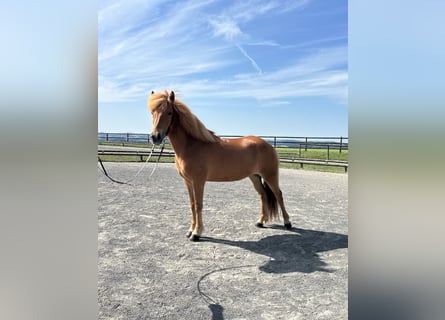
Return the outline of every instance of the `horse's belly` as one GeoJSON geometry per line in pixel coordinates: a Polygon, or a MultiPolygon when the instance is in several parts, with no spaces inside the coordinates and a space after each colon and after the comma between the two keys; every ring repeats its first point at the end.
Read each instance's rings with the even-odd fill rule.
{"type": "Polygon", "coordinates": [[[208,181],[217,182],[225,182],[241,180],[249,176],[249,175],[242,174],[234,175],[223,174],[220,174],[216,175],[209,175],[206,180],[208,181]]]}
{"type": "Polygon", "coordinates": [[[240,163],[240,161],[224,161],[226,162],[221,162],[213,166],[208,170],[207,175],[207,181],[234,181],[243,179],[251,175],[257,171],[256,165],[253,163],[240,163]]]}

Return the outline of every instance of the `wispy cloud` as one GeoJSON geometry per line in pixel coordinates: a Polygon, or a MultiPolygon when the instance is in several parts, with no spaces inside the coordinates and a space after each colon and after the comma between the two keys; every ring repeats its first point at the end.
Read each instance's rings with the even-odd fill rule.
{"type": "Polygon", "coordinates": [[[294,63],[270,72],[259,75],[255,74],[238,74],[228,79],[207,81],[199,80],[182,83],[175,83],[174,87],[179,87],[188,92],[188,97],[195,98],[211,97],[218,99],[252,98],[274,106],[280,101],[297,97],[320,96],[330,97],[346,103],[347,97],[347,86],[348,76],[346,70],[337,66],[345,64],[347,48],[341,47],[321,51],[305,57],[294,63]]]}
{"type": "Polygon", "coordinates": [[[264,40],[266,41],[250,42],[246,43],[246,45],[253,46],[265,46],[278,47],[281,45],[276,42],[271,40],[264,40]]]}
{"type": "Polygon", "coordinates": [[[233,20],[227,17],[216,17],[218,18],[211,19],[209,22],[210,24],[213,28],[213,34],[216,38],[220,36],[230,41],[234,41],[243,34],[240,29],[237,23],[233,20]]]}
{"type": "Polygon", "coordinates": [[[347,99],[346,46],[328,47],[307,51],[306,56],[298,56],[288,61],[278,61],[272,66],[265,68],[255,54],[250,54],[260,46],[272,50],[282,50],[283,46],[275,39],[264,39],[246,31],[246,25],[265,15],[278,15],[295,10],[304,10],[310,1],[271,1],[265,2],[256,0],[238,1],[229,6],[222,0],[193,0],[177,2],[155,0],[149,3],[141,0],[125,0],[102,6],[99,11],[99,102],[133,101],[145,99],[151,89],[174,88],[187,93],[188,97],[253,98],[259,101],[269,101],[272,105],[288,103],[288,99],[304,96],[325,96],[341,99],[347,99]]]}
{"type": "Polygon", "coordinates": [[[248,59],[258,74],[263,73],[257,62],[243,49],[242,44],[270,46],[278,46],[276,42],[272,40],[264,40],[260,42],[247,42],[252,36],[242,31],[240,25],[251,21],[266,14],[281,13],[304,7],[310,0],[300,0],[286,1],[280,0],[267,2],[256,0],[244,0],[236,2],[225,10],[219,15],[215,17],[213,16],[209,18],[209,22],[213,29],[213,35],[216,37],[220,36],[231,43],[238,48],[242,55],[248,59]]]}
{"type": "Polygon", "coordinates": [[[98,99],[101,102],[124,102],[133,101],[135,97],[143,96],[147,96],[148,92],[144,86],[137,85],[123,86],[120,87],[114,82],[103,80],[99,80],[99,84],[98,99]]]}
{"type": "Polygon", "coordinates": [[[120,3],[105,8],[99,14],[103,22],[103,28],[99,28],[99,101],[124,100],[130,99],[133,92],[133,99],[139,99],[141,94],[145,94],[140,88],[144,87],[149,88],[159,87],[167,81],[189,76],[196,76],[202,73],[215,71],[233,64],[232,59],[224,59],[224,55],[226,44],[217,46],[208,41],[199,41],[203,27],[207,25],[207,20],[203,19],[190,20],[190,16],[199,15],[200,9],[213,1],[194,1],[182,2],[172,7],[166,6],[165,11],[159,10],[148,11],[141,15],[145,8],[139,6],[139,1],[120,3]],[[139,12],[132,15],[135,19],[131,21],[123,19],[120,24],[115,22],[116,17],[111,14],[111,22],[106,19],[110,10],[122,10],[122,12],[139,12]],[[202,50],[195,50],[198,46],[202,50]]]}
{"type": "Polygon", "coordinates": [[[225,10],[223,14],[233,17],[236,21],[244,23],[252,20],[266,14],[280,14],[291,11],[296,10],[303,9],[311,0],[273,0],[269,1],[255,0],[241,0],[236,2],[225,10]]]}
{"type": "Polygon", "coordinates": [[[244,34],[241,30],[236,21],[232,18],[225,15],[223,16],[214,18],[210,20],[210,24],[213,28],[213,37],[222,37],[234,46],[240,51],[243,56],[249,60],[252,66],[258,74],[262,74],[262,71],[255,60],[244,50],[240,43],[244,40],[248,38],[248,35],[244,34]]]}

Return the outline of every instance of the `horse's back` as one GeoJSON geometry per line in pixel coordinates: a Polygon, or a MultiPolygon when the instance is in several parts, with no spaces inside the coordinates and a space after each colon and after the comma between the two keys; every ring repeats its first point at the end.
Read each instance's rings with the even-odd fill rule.
{"type": "Polygon", "coordinates": [[[239,143],[243,149],[248,150],[252,152],[255,152],[257,157],[263,157],[268,159],[260,159],[263,160],[271,160],[277,158],[277,154],[273,146],[261,138],[256,136],[245,136],[238,139],[237,143],[239,143]]]}

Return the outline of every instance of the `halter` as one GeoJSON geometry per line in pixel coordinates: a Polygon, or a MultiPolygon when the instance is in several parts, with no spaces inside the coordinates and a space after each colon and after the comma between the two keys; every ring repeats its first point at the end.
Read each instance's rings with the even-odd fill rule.
{"type": "MultiPolygon", "coordinates": [[[[141,173],[142,169],[143,170],[150,159],[153,153],[155,147],[154,143],[153,146],[149,155],[143,165],[135,175],[135,176],[128,180],[124,181],[120,181],[113,178],[109,175],[104,166],[102,160],[98,156],[98,160],[100,164],[102,170],[101,170],[105,176],[113,182],[120,184],[123,184],[132,185],[128,183],[132,181],[141,173]]],[[[172,111],[171,120],[166,132],[159,155],[155,164],[155,166],[150,174],[149,178],[150,180],[155,171],[164,150],[166,138],[167,137],[172,126],[173,125],[174,117],[175,111],[174,113],[174,109],[172,106],[172,111]]],[[[171,104],[174,106],[174,103],[171,104]]]]}

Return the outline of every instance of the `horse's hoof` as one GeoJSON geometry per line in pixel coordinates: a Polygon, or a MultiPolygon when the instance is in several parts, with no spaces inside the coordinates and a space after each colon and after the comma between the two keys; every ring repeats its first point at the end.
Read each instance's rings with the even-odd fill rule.
{"type": "Polygon", "coordinates": [[[293,225],[289,222],[284,224],[285,229],[290,230],[291,230],[292,226],[293,225]]]}
{"type": "Polygon", "coordinates": [[[259,228],[263,228],[264,226],[262,222],[258,222],[254,225],[259,228]]]}
{"type": "Polygon", "coordinates": [[[190,241],[196,242],[199,241],[200,237],[200,236],[196,234],[192,234],[190,238],[189,237],[190,241]]]}
{"type": "Polygon", "coordinates": [[[192,236],[192,231],[189,231],[186,233],[186,237],[189,238],[190,238],[191,234],[192,236]]]}

